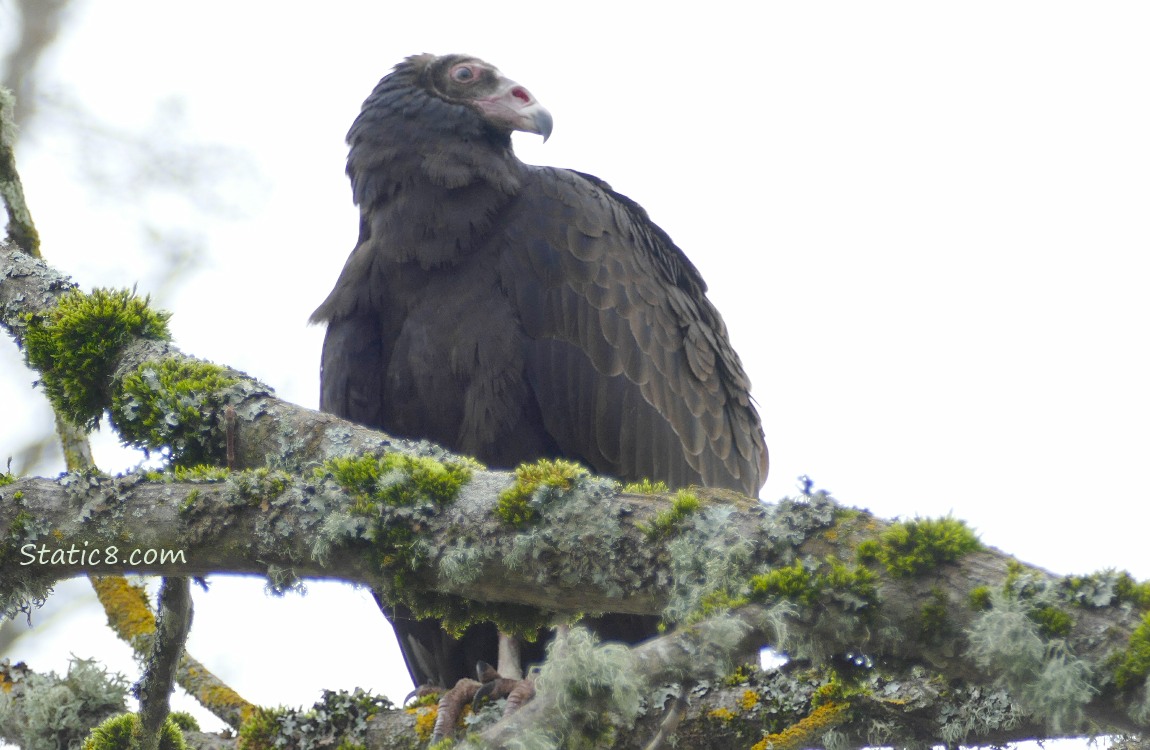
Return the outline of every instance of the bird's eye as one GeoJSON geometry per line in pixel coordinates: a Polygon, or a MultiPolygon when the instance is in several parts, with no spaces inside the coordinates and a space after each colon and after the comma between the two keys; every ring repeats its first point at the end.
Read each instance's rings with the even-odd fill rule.
{"type": "Polygon", "coordinates": [[[455,67],[451,69],[450,75],[453,80],[457,82],[466,83],[473,81],[476,77],[476,73],[473,67],[469,65],[463,64],[455,67]]]}

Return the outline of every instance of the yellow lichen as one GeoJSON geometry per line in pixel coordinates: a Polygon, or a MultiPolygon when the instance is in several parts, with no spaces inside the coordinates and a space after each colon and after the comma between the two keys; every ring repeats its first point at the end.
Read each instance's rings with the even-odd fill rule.
{"type": "Polygon", "coordinates": [[[751,747],[751,750],[798,750],[801,748],[813,746],[819,737],[845,720],[845,715],[849,707],[849,703],[826,703],[816,708],[807,716],[795,724],[778,733],[768,735],[751,747]]]}
{"type": "Polygon", "coordinates": [[[736,715],[730,710],[724,707],[720,707],[712,710],[709,712],[708,716],[724,721],[731,721],[736,715]]]}
{"type": "MultiPolygon", "coordinates": [[[[151,609],[147,593],[144,587],[131,584],[122,576],[90,577],[90,581],[107,615],[109,624],[117,636],[128,643],[139,653],[146,653],[147,639],[155,633],[156,627],[155,617],[151,609]]],[[[220,716],[238,716],[242,724],[250,718],[256,707],[244,699],[232,689],[223,684],[208,670],[187,664],[190,660],[185,653],[186,677],[178,676],[179,684],[198,699],[200,703],[220,716]]]]}
{"type": "Polygon", "coordinates": [[[417,735],[421,741],[425,742],[430,739],[434,730],[438,715],[438,704],[433,704],[412,709],[408,709],[410,713],[416,713],[415,730],[417,735]]]}
{"type": "Polygon", "coordinates": [[[744,710],[748,711],[755,707],[759,701],[759,695],[753,690],[748,689],[743,694],[740,703],[743,709],[744,710]]]}
{"type": "Polygon", "coordinates": [[[201,704],[218,715],[231,715],[238,712],[241,724],[247,722],[259,708],[248,702],[233,689],[223,684],[212,684],[195,691],[190,691],[201,704]]]}
{"type": "Polygon", "coordinates": [[[155,630],[155,618],[151,609],[146,591],[142,586],[131,585],[123,576],[90,577],[91,583],[108,617],[108,624],[120,638],[130,643],[139,637],[153,634],[155,630]]]}

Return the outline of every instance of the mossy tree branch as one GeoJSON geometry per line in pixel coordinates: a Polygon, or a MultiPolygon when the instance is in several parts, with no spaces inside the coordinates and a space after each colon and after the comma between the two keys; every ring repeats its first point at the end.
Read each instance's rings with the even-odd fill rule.
{"type": "MultiPolygon", "coordinates": [[[[580,498],[580,486],[543,508],[538,528],[512,534],[494,512],[511,476],[495,472],[476,472],[451,505],[376,508],[385,526],[419,530],[427,552],[398,591],[394,580],[378,568],[379,549],[369,537],[369,522],[355,510],[363,499],[336,486],[328,476],[297,481],[269,472],[237,472],[222,480],[186,482],[149,481],[140,475],[121,478],[69,475],[57,480],[22,478],[0,489],[0,528],[21,530],[5,541],[7,570],[22,568],[50,579],[87,571],[199,575],[230,572],[266,575],[280,587],[297,577],[339,578],[422,599],[512,604],[554,612],[557,619],[584,611],[663,612],[676,595],[675,539],[649,543],[645,529],[659,513],[675,506],[674,495],[620,495],[609,484],[587,480],[594,493],[580,498]],[[547,540],[569,532],[570,515],[551,526],[552,513],[576,513],[580,505],[618,523],[619,533],[597,545],[595,533],[580,540],[587,554],[573,560],[550,549],[547,540]],[[177,561],[148,560],[141,555],[162,550],[184,553],[177,561]],[[142,551],[138,564],[126,559],[133,549],[142,551]],[[116,546],[117,563],[109,562],[106,549],[116,546]]],[[[735,617],[764,620],[764,608],[786,603],[788,609],[769,626],[753,623],[742,628],[799,658],[825,664],[853,651],[895,674],[907,674],[913,664],[973,685],[1009,678],[1005,663],[981,663],[973,656],[970,637],[986,614],[976,602],[982,587],[1042,598],[1060,597],[1074,624],[1057,640],[1094,670],[1095,697],[1078,703],[1083,721],[1133,731],[1142,725],[1125,715],[1142,700],[1139,692],[1120,693],[1108,679],[1106,665],[1124,649],[1139,620],[1138,608],[1118,595],[1077,605],[1083,585],[1021,566],[1003,553],[984,549],[914,579],[874,570],[878,599],[853,613],[851,588],[767,598],[759,605],[735,603],[735,617]],[[936,633],[924,633],[923,602],[936,602],[932,590],[944,590],[947,612],[936,633]]],[[[700,492],[703,504],[724,511],[720,529],[686,531],[690,545],[703,547],[734,528],[751,551],[741,575],[753,580],[752,571],[774,558],[814,561],[849,557],[860,541],[881,539],[888,524],[863,512],[846,511],[819,494],[769,507],[740,501],[725,494],[700,492]]],[[[643,668],[655,680],[673,676],[665,666],[643,668]]],[[[702,666],[714,659],[686,650],[702,666]]],[[[1022,692],[1027,685],[1020,680],[1010,686],[1022,692]]],[[[1059,730],[1083,726],[1077,719],[1059,730]]],[[[1040,680],[1042,663],[1032,677],[1040,680]]]]}
{"type": "MultiPolygon", "coordinates": [[[[911,714],[925,705],[953,721],[904,740],[993,741],[1033,737],[1039,720],[1042,736],[1147,728],[1150,710],[1145,681],[1150,670],[1150,590],[1115,572],[1068,580],[1020,564],[1001,552],[982,548],[960,521],[946,519],[891,523],[839,505],[819,492],[769,506],[726,492],[626,494],[612,481],[567,473],[551,482],[545,466],[529,492],[516,492],[513,474],[480,470],[431,445],[401,441],[276,399],[267,387],[224,367],[224,379],[173,367],[166,382],[158,363],[192,361],[166,342],[143,336],[108,351],[98,387],[107,407],[133,402],[138,414],[157,409],[171,429],[157,447],[187,440],[205,457],[222,463],[226,444],[234,447],[235,472],[190,471],[116,478],[74,473],[57,480],[24,478],[0,487],[0,529],[6,530],[0,592],[28,598],[59,577],[89,572],[148,572],[167,575],[260,574],[280,588],[300,577],[334,578],[371,585],[390,598],[458,623],[489,617],[512,627],[600,611],[659,614],[683,627],[663,642],[672,654],[691,657],[704,673],[757,645],[771,645],[815,667],[853,661],[867,684],[809,702],[803,732],[833,731],[844,737],[880,736],[867,705],[905,714],[904,728],[915,726],[911,714]],[[1009,691],[1013,724],[961,720],[942,705],[967,686],[1009,691]],[[913,704],[885,700],[922,673],[946,680],[951,686],[913,704]],[[166,392],[192,381],[211,392],[184,391],[198,406],[191,414],[164,412],[166,392]],[[146,387],[123,395],[132,377],[146,387]],[[416,457],[396,462],[383,454],[416,457]],[[699,637],[710,628],[722,638],[699,637]],[[161,550],[183,555],[162,560],[161,550]]],[[[0,254],[0,321],[22,342],[30,317],[47,312],[69,285],[49,268],[21,253],[0,254]]],[[[635,649],[635,671],[648,687],[686,674],[651,657],[664,645],[635,649]]],[[[508,724],[530,732],[530,712],[508,724]]],[[[546,691],[533,712],[547,711],[546,691]]]]}

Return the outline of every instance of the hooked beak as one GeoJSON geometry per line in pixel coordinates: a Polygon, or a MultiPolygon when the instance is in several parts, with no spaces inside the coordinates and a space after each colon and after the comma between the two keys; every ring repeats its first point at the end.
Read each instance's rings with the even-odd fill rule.
{"type": "Polygon", "coordinates": [[[509,129],[542,135],[545,143],[552,131],[553,119],[551,115],[530,93],[526,88],[508,79],[502,79],[500,86],[492,96],[475,100],[475,104],[490,123],[509,129]]]}

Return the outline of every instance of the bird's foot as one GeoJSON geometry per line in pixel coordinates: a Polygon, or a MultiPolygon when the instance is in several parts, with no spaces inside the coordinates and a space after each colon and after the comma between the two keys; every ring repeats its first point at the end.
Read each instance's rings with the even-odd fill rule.
{"type": "Polygon", "coordinates": [[[443,693],[439,701],[436,721],[430,745],[443,739],[453,737],[465,706],[470,704],[474,711],[486,701],[493,701],[503,698],[507,699],[503,716],[510,715],[531,700],[535,694],[534,680],[530,677],[520,680],[504,678],[490,665],[484,662],[478,662],[477,669],[478,680],[467,678],[460,679],[455,686],[443,693]]]}

